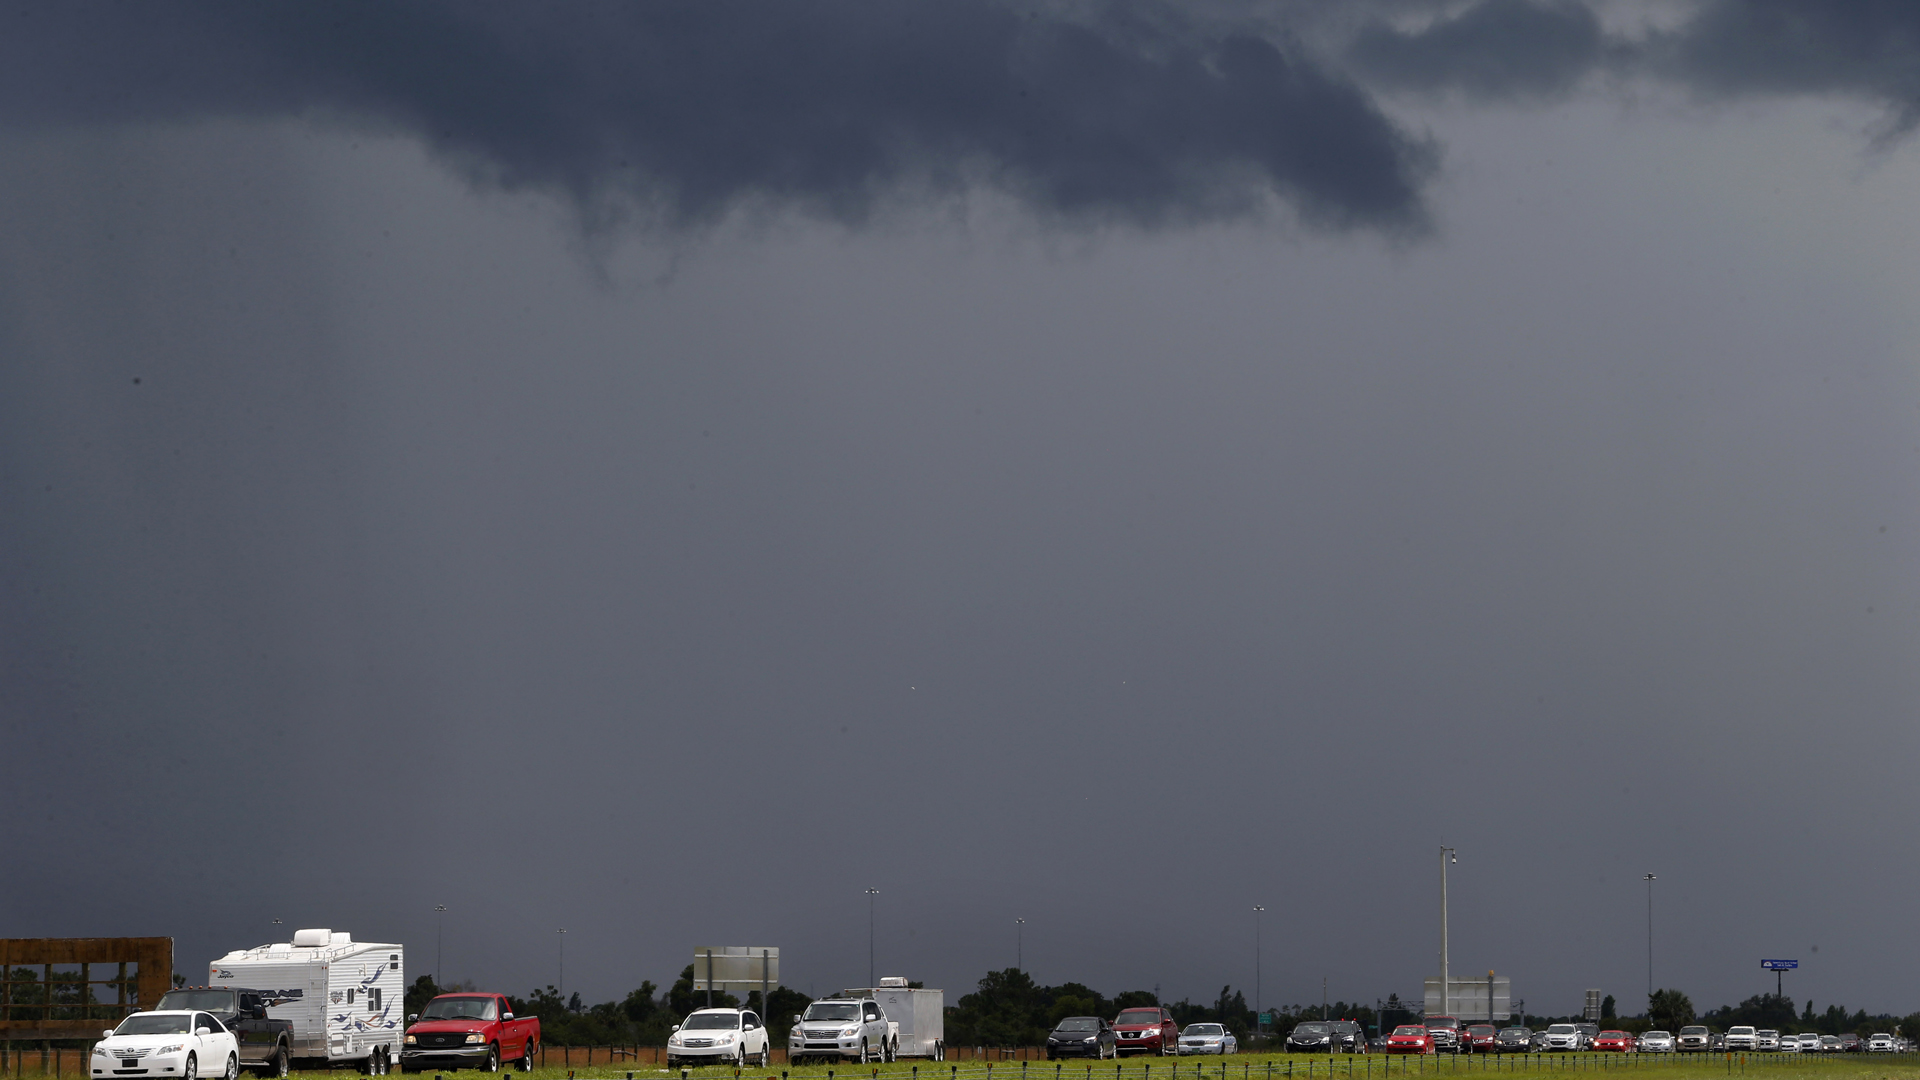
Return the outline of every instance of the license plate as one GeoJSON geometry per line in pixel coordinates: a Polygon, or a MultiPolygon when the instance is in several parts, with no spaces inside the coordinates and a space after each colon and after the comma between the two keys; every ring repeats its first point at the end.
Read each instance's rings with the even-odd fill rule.
{"type": "Polygon", "coordinates": [[[123,1068],[136,1068],[138,1065],[138,1059],[122,1059],[122,1064],[123,1068]]]}

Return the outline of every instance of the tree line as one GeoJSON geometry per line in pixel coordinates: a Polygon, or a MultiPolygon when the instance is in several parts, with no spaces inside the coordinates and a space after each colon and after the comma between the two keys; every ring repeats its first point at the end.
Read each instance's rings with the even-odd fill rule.
{"type": "MultiPolygon", "coordinates": [[[[1126,990],[1109,997],[1082,983],[1041,986],[1024,970],[1010,968],[986,973],[974,990],[949,1003],[945,1018],[946,1043],[953,1046],[1019,1047],[1043,1044],[1048,1031],[1064,1017],[1085,1015],[1112,1018],[1127,1008],[1165,1005],[1181,1027],[1198,1022],[1221,1023],[1245,1045],[1256,1036],[1257,1016],[1241,990],[1225,984],[1211,1001],[1162,1003],[1151,990],[1126,990]]],[[[691,963],[664,992],[649,980],[620,999],[587,1006],[577,992],[564,997],[552,984],[521,996],[507,995],[516,1015],[540,1017],[544,1041],[551,1045],[662,1046],[673,1026],[709,1002],[705,991],[695,991],[691,963]]],[[[1668,1030],[1701,1022],[1718,1030],[1741,1024],[1793,1033],[1829,1034],[1895,1032],[1920,1037],[1920,1012],[1903,1018],[1830,1005],[1818,1013],[1810,1000],[1798,1012],[1792,998],[1767,993],[1699,1014],[1685,993],[1663,988],[1651,995],[1645,1016],[1617,1017],[1613,997],[1603,1001],[1602,1024],[1625,1031],[1668,1030]]],[[[1376,1033],[1420,1018],[1421,1009],[1390,994],[1377,1012],[1372,1005],[1341,1001],[1270,1008],[1266,1033],[1282,1037],[1300,1022],[1347,1018],[1376,1033]]],[[[720,991],[711,995],[714,1007],[749,1008],[764,1018],[776,1045],[784,1045],[794,1017],[813,999],[807,995],[780,985],[770,992],[770,1009],[763,1009],[757,989],[743,999],[720,991]]],[[[408,1015],[418,1013],[428,1000],[441,993],[476,990],[470,983],[439,987],[429,975],[421,975],[408,988],[405,1007],[408,1015]]],[[[1528,1014],[1516,1020],[1533,1027],[1584,1020],[1578,1015],[1559,1017],[1528,1014]]]]}

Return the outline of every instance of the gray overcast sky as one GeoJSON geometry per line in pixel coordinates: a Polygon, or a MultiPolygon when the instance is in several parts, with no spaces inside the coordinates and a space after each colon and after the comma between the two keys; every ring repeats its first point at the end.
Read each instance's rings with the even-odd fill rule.
{"type": "Polygon", "coordinates": [[[878,968],[959,992],[1013,959],[1017,916],[1035,978],[1198,997],[1254,984],[1251,905],[1264,904],[1265,1003],[1414,994],[1438,965],[1437,845],[1453,844],[1454,970],[1500,970],[1535,1011],[1572,1012],[1592,986],[1637,1009],[1646,981],[1644,872],[1657,873],[1655,979],[1708,1008],[1771,988],[1761,956],[1800,957],[1789,994],[1878,1011],[1920,1009],[1906,899],[1912,895],[1920,453],[1920,157],[1907,133],[1920,14],[1870,3],[1484,4],[1011,7],[994,4],[579,7],[11,5],[0,60],[0,699],[10,790],[0,934],[171,934],[182,973],[274,935],[273,918],[409,944],[412,974],[434,965],[434,904],[447,904],[445,975],[517,993],[560,978],[593,1001],[674,977],[698,944],[779,944],[789,985],[823,992],[866,979],[866,886],[876,886],[878,968]]]}

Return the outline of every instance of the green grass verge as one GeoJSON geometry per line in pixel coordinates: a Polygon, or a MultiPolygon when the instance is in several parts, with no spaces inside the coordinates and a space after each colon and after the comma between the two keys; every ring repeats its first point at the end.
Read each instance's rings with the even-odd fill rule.
{"type": "MultiPolygon", "coordinates": [[[[1920,1054],[1819,1056],[1786,1054],[1718,1055],[1520,1055],[1480,1057],[1370,1055],[1327,1057],[1250,1054],[1226,1057],[1129,1059],[1101,1062],[997,1061],[989,1075],[985,1061],[905,1061],[881,1065],[842,1064],[736,1069],[728,1065],[688,1069],[689,1080],[821,1080],[853,1080],[1047,1080],[1422,1080],[1497,1080],[1504,1075],[1541,1080],[1602,1080],[1603,1075],[1623,1080],[1844,1080],[1920,1080],[1920,1054]]],[[[677,1079],[680,1072],[646,1064],[632,1067],[604,1065],[539,1068],[526,1075],[531,1080],[624,1080],[630,1071],[635,1080],[677,1079]]],[[[349,1073],[294,1073],[315,1080],[343,1080],[349,1073]]],[[[441,1070],[446,1080],[481,1080],[473,1070],[463,1070],[459,1076],[441,1070]]],[[[418,1074],[421,1080],[433,1080],[434,1071],[418,1074]]]]}

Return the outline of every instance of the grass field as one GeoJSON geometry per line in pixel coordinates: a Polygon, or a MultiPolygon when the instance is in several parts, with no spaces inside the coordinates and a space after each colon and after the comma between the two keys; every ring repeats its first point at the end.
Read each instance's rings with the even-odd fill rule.
{"type": "MultiPolygon", "coordinates": [[[[689,1080],[852,1080],[1304,1080],[1452,1080],[1495,1080],[1504,1074],[1544,1080],[1561,1075],[1605,1073],[1648,1080],[1719,1080],[1742,1076],[1766,1080],[1920,1080],[1920,1055],[1848,1055],[1833,1057],[1785,1054],[1713,1055],[1564,1054],[1466,1057],[1361,1055],[1330,1058],[1263,1054],[1200,1058],[1107,1061],[1021,1062],[948,1062],[904,1061],[891,1064],[751,1068],[711,1067],[688,1070],[689,1080]]],[[[680,1069],[599,1065],[591,1067],[535,1069],[532,1080],[650,1080],[678,1076],[680,1069]]],[[[437,1075],[430,1071],[418,1075],[425,1080],[437,1075]]],[[[330,1075],[314,1072],[313,1080],[330,1075]]]]}

